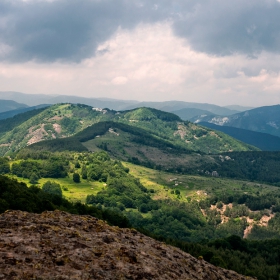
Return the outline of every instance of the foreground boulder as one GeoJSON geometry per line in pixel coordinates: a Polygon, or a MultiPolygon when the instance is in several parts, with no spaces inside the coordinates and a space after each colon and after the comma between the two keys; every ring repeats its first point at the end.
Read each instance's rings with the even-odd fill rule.
{"type": "Polygon", "coordinates": [[[251,279],[230,271],[216,267],[202,260],[198,260],[190,255],[176,248],[154,240],[132,229],[122,229],[110,226],[106,223],[93,217],[74,215],[58,211],[35,214],[18,211],[8,211],[0,215],[0,279],[109,279],[156,279],[160,280],[169,279],[207,279],[211,280],[218,279],[251,279]]]}

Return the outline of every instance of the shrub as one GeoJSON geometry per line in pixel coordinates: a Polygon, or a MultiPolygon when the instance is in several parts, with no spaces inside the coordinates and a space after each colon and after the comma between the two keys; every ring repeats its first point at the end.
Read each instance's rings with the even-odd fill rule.
{"type": "Polygon", "coordinates": [[[78,173],[74,173],[73,176],[73,181],[76,183],[80,183],[80,175],[78,173]]]}
{"type": "Polygon", "coordinates": [[[48,181],[43,185],[42,190],[47,193],[57,195],[60,197],[62,197],[62,193],[61,186],[57,183],[49,181],[48,181]]]}

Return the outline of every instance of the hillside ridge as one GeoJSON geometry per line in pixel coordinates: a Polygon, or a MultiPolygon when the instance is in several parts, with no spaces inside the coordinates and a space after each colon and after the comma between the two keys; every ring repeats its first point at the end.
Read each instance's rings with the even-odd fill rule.
{"type": "MultiPolygon", "coordinates": [[[[204,153],[215,153],[231,151],[237,151],[258,150],[257,148],[241,142],[220,132],[215,132],[210,129],[206,128],[187,122],[182,121],[177,115],[151,108],[144,107],[128,111],[114,111],[107,109],[100,109],[81,104],[69,104],[65,103],[51,106],[26,120],[24,118],[27,114],[21,115],[21,119],[17,122],[17,116],[13,117],[13,121],[12,125],[5,129],[0,127],[0,155],[8,155],[22,148],[41,141],[62,138],[66,138],[74,135],[93,125],[103,122],[108,121],[120,123],[130,126],[132,130],[139,129],[143,129],[152,135],[163,140],[171,141],[173,144],[192,151],[200,151],[204,153]]],[[[4,123],[10,122],[8,118],[4,123]]],[[[33,110],[28,113],[31,116],[33,110]]]]}

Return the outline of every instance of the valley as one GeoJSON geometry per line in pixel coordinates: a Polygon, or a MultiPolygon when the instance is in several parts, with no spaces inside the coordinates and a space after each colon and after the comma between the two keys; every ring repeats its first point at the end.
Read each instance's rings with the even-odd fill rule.
{"type": "MultiPolygon", "coordinates": [[[[9,168],[5,172],[11,178],[30,186],[35,185],[41,187],[48,182],[56,183],[61,187],[63,197],[74,203],[79,202],[109,207],[127,216],[131,223],[137,227],[144,224],[147,229],[159,211],[165,210],[172,219],[166,225],[171,227],[175,216],[185,232],[183,217],[177,216],[175,208],[181,208],[188,212],[188,218],[195,213],[191,223],[193,228],[186,240],[193,241],[205,238],[211,239],[215,236],[226,237],[228,233],[250,238],[251,230],[258,226],[267,228],[268,234],[278,234],[273,229],[268,227],[268,220],[274,222],[275,214],[280,206],[280,191],[278,187],[256,182],[208,176],[187,175],[152,169],[126,162],[120,162],[109,158],[105,152],[97,152],[93,153],[85,152],[81,153],[61,153],[41,155],[42,159],[30,159],[31,155],[25,159],[19,159],[9,162],[9,168]],[[128,188],[116,193],[112,188],[120,183],[128,188]],[[74,174],[79,174],[79,182],[74,181],[74,174]],[[197,228],[197,224],[203,227],[203,232],[197,228]],[[129,192],[133,193],[133,201],[129,196],[129,192]],[[30,173],[25,172],[27,168],[31,169],[30,173]],[[209,232],[204,232],[207,227],[209,232]],[[264,201],[262,206],[260,201],[264,201]]],[[[179,239],[186,239],[183,232],[179,239]]],[[[175,238],[175,234],[170,232],[170,237],[175,238]]],[[[157,229],[163,225],[157,224],[157,229]]],[[[39,154],[34,153],[34,158],[39,154]]],[[[167,231],[164,236],[169,236],[167,231]]]]}
{"type": "Polygon", "coordinates": [[[123,111],[97,108],[80,104],[59,103],[45,108],[41,108],[18,114],[11,118],[0,121],[0,173],[10,190],[0,191],[1,212],[10,209],[38,212],[57,209],[77,214],[88,214],[107,220],[110,224],[132,227],[148,235],[180,248],[215,265],[231,269],[248,276],[255,276],[261,279],[272,279],[278,272],[275,262],[266,260],[266,251],[261,246],[262,242],[269,242],[267,247],[272,250],[273,242],[280,239],[280,152],[262,151],[256,147],[238,140],[224,133],[183,120],[179,116],[152,108],[139,108],[123,111]],[[248,259],[253,255],[254,247],[258,252],[258,261],[262,262],[261,269],[257,268],[254,258],[248,259]],[[231,259],[226,251],[230,249],[231,259]],[[12,188],[17,188],[17,195],[12,188]]]}

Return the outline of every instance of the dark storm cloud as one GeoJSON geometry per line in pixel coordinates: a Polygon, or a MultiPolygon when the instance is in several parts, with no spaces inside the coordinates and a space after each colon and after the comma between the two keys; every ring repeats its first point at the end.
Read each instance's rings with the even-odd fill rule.
{"type": "Polygon", "coordinates": [[[13,47],[9,54],[2,56],[2,60],[15,61],[25,61],[34,59],[41,61],[53,61],[57,60],[78,61],[89,56],[93,55],[97,45],[110,37],[116,31],[119,26],[123,28],[132,28],[141,21],[146,22],[154,21],[158,20],[158,13],[153,4],[148,3],[144,5],[140,2],[136,1],[116,0],[104,0],[100,1],[96,0],[60,0],[52,2],[37,1],[25,2],[16,0],[12,1],[3,1],[0,5],[0,43],[13,47]]]}
{"type": "Polygon", "coordinates": [[[177,35],[187,38],[193,48],[200,51],[216,55],[228,55],[236,53],[242,53],[252,57],[262,51],[275,52],[280,53],[280,3],[275,0],[250,0],[246,1],[242,0],[227,1],[223,0],[210,0],[206,1],[198,1],[189,11],[182,9],[181,18],[174,22],[174,30],[177,35]]]}
{"type": "Polygon", "coordinates": [[[23,2],[19,0],[0,0],[0,59],[8,61],[27,61],[31,60],[44,61],[54,61],[59,60],[77,62],[94,54],[98,45],[108,39],[114,34],[119,27],[132,29],[141,22],[148,23],[167,20],[173,22],[174,35],[186,38],[195,50],[217,55],[226,55],[236,53],[244,53],[251,57],[263,50],[271,52],[280,52],[280,2],[269,0],[236,0],[232,1],[218,0],[164,0],[158,1],[152,0],[57,0],[52,2],[40,1],[23,2]]]}

